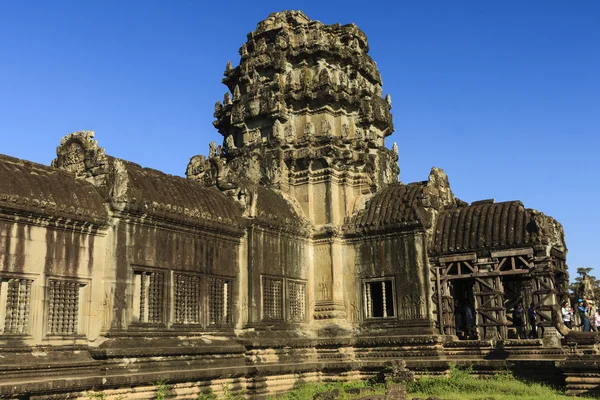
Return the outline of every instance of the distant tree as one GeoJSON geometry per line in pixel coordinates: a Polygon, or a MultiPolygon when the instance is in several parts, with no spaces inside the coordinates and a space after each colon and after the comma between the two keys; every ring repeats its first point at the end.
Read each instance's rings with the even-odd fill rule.
{"type": "Polygon", "coordinates": [[[583,287],[584,281],[587,277],[590,286],[593,291],[595,300],[600,302],[600,281],[594,276],[589,273],[594,269],[590,267],[578,267],[577,270],[578,277],[575,277],[575,281],[570,284],[569,288],[576,296],[585,297],[582,292],[584,288],[583,287]]]}

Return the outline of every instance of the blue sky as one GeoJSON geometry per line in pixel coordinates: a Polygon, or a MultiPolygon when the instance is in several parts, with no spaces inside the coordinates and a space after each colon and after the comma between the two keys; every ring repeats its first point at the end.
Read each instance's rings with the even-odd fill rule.
{"type": "Polygon", "coordinates": [[[447,171],[454,194],[467,201],[492,198],[500,201],[517,199],[559,220],[564,225],[569,249],[568,262],[573,275],[578,266],[592,266],[600,277],[597,250],[600,225],[598,152],[600,148],[600,2],[571,0],[403,1],[394,2],[336,1],[121,1],[57,1],[0,1],[0,152],[49,165],[61,137],[75,130],[96,130],[96,137],[107,153],[173,174],[183,175],[190,156],[208,153],[208,141],[221,139],[212,125],[214,104],[227,90],[220,82],[227,61],[239,62],[238,49],[259,21],[275,10],[298,9],[325,23],[355,23],[368,35],[372,56],[381,70],[385,93],[391,93],[396,131],[388,142],[398,141],[402,182],[425,180],[432,165],[447,171]]]}

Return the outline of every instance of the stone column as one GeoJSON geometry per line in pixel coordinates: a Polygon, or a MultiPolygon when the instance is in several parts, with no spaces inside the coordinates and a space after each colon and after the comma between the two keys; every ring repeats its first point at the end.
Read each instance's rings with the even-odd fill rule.
{"type": "Polygon", "coordinates": [[[330,232],[328,237],[316,239],[313,245],[314,253],[314,269],[316,301],[315,300],[314,318],[317,320],[346,319],[346,315],[344,303],[344,289],[343,281],[344,277],[343,260],[343,245],[338,236],[330,232]]]}

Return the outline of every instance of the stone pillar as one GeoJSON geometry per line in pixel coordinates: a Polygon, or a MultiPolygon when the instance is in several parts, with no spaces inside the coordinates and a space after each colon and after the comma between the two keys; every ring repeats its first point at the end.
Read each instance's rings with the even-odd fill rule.
{"type": "Polygon", "coordinates": [[[332,235],[326,238],[319,239],[315,240],[314,247],[314,270],[316,299],[314,313],[314,319],[319,320],[345,319],[346,315],[344,303],[343,264],[343,246],[339,238],[332,235]]]}

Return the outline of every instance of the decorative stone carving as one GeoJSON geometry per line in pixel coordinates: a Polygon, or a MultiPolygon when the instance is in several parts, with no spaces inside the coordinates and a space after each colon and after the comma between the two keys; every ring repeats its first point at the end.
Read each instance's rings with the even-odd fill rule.
{"type": "Polygon", "coordinates": [[[273,138],[277,140],[283,140],[284,138],[283,126],[282,125],[279,121],[280,120],[275,120],[274,124],[273,125],[273,138]]]}
{"type": "Polygon", "coordinates": [[[209,144],[209,158],[212,158],[216,156],[217,154],[217,146],[215,142],[213,141],[212,140],[209,144]]]}
{"type": "Polygon", "coordinates": [[[128,185],[129,180],[127,170],[123,162],[119,159],[115,159],[112,170],[113,174],[110,190],[111,205],[116,209],[123,210],[127,201],[127,197],[128,185]]]}
{"type": "Polygon", "coordinates": [[[345,123],[343,123],[341,129],[341,134],[342,138],[347,138],[349,135],[349,125],[345,123]]]}
{"type": "Polygon", "coordinates": [[[391,95],[390,94],[386,94],[385,99],[386,103],[391,107],[392,103],[391,95]]]}
{"type": "Polygon", "coordinates": [[[254,144],[259,143],[262,141],[262,137],[261,132],[259,128],[255,128],[255,129],[250,130],[249,135],[249,144],[254,144]]]}
{"type": "Polygon", "coordinates": [[[209,281],[209,325],[225,325],[231,323],[231,312],[232,308],[231,289],[232,286],[231,281],[220,278],[216,278],[212,277],[209,281]]]}
{"type": "Polygon", "coordinates": [[[232,135],[228,135],[226,138],[226,148],[228,152],[229,152],[236,149],[236,146],[235,146],[233,134],[232,135]]]}
{"type": "Polygon", "coordinates": [[[374,131],[372,128],[368,128],[366,131],[366,139],[369,140],[374,140],[376,136],[376,135],[374,131]]]}
{"type": "Polygon", "coordinates": [[[57,158],[52,161],[52,166],[64,170],[75,173],[77,177],[86,179],[91,181],[95,184],[101,184],[104,177],[107,171],[108,161],[103,148],[99,147],[97,142],[94,138],[95,134],[93,131],[78,131],[63,137],[60,144],[57,148],[57,158]]]}
{"type": "Polygon", "coordinates": [[[59,280],[49,280],[48,305],[47,331],[49,335],[55,335],[68,336],[78,334],[79,306],[79,290],[80,286],[79,282],[59,280]]]}
{"type": "Polygon", "coordinates": [[[315,128],[313,123],[312,122],[308,122],[306,123],[305,123],[303,132],[304,136],[304,139],[309,140],[313,139],[315,134],[315,128]]]}
{"type": "Polygon", "coordinates": [[[306,320],[306,283],[302,282],[294,281],[288,281],[288,311],[289,319],[294,322],[302,322],[306,320]]]}
{"type": "Polygon", "coordinates": [[[240,94],[240,90],[238,85],[237,84],[234,88],[233,95],[233,100],[235,101],[239,100],[241,96],[240,94]]]}
{"type": "Polygon", "coordinates": [[[330,84],[331,80],[329,73],[327,70],[328,69],[323,68],[319,73],[318,78],[319,85],[322,87],[328,86],[330,84]]]}
{"type": "Polygon", "coordinates": [[[183,274],[175,274],[175,302],[174,306],[175,312],[175,323],[186,324],[199,324],[202,322],[200,305],[201,301],[200,295],[201,285],[201,281],[200,276],[183,274]]]}
{"type": "Polygon", "coordinates": [[[221,103],[218,100],[215,104],[214,109],[214,114],[213,114],[215,117],[219,115],[223,107],[221,103]]]}
{"type": "Polygon", "coordinates": [[[232,63],[231,61],[228,61],[226,65],[226,73],[230,72],[233,68],[232,63]]]}
{"type": "Polygon", "coordinates": [[[290,121],[285,127],[285,136],[287,141],[289,142],[294,140],[296,136],[296,134],[295,125],[293,121],[290,121]]]}
{"type": "Polygon", "coordinates": [[[232,103],[229,91],[224,94],[224,99],[223,101],[224,105],[228,105],[232,104],[232,103]]]}
{"type": "Polygon", "coordinates": [[[263,315],[265,320],[283,320],[283,280],[278,278],[263,277],[263,315]]]}
{"type": "MultiPolygon", "coordinates": [[[[24,335],[28,333],[31,302],[31,285],[33,281],[28,279],[23,279],[14,278],[10,279],[5,279],[6,295],[4,320],[0,322],[0,334],[7,335],[24,335]]],[[[2,295],[1,291],[3,278],[0,278],[0,295],[2,295]]]]}
{"type": "Polygon", "coordinates": [[[207,161],[205,156],[201,155],[197,155],[192,157],[189,162],[186,171],[186,178],[191,179],[202,182],[206,171],[210,167],[210,163],[207,161]]]}
{"type": "Polygon", "coordinates": [[[321,135],[328,137],[332,136],[331,135],[331,126],[328,120],[322,120],[321,123],[321,135]]]}
{"type": "Polygon", "coordinates": [[[358,140],[363,140],[364,138],[363,132],[362,128],[358,127],[356,127],[355,134],[355,138],[358,140]]]}
{"type": "Polygon", "coordinates": [[[232,122],[237,123],[242,123],[246,117],[245,108],[244,104],[240,103],[236,103],[233,108],[232,113],[232,122]]]}
{"type": "Polygon", "coordinates": [[[398,155],[398,147],[396,142],[394,142],[392,147],[392,151],[397,157],[398,155]]]}

